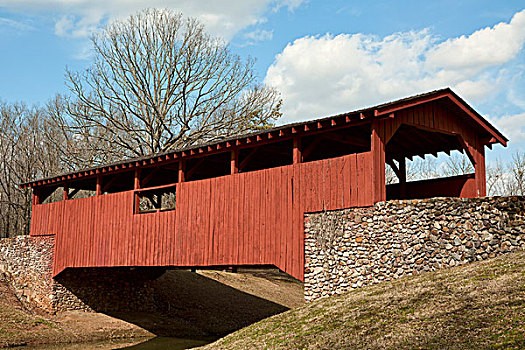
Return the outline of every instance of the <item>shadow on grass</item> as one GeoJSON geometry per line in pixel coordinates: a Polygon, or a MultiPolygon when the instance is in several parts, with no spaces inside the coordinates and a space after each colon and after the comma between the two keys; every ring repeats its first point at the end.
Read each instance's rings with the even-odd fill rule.
{"type": "Polygon", "coordinates": [[[165,270],[153,268],[81,268],[77,269],[68,269],[55,278],[62,286],[95,311],[104,313],[136,325],[160,337],[181,337],[208,341],[227,334],[265,318],[289,310],[285,306],[247,293],[193,272],[180,270],[165,270]]]}

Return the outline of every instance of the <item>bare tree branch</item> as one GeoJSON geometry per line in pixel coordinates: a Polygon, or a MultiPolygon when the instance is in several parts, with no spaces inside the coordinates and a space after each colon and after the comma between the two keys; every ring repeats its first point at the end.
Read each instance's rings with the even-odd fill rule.
{"type": "Polygon", "coordinates": [[[66,71],[67,84],[74,98],[65,99],[67,116],[63,115],[58,120],[68,138],[69,146],[74,148],[72,162],[93,165],[128,156],[142,156],[193,145],[262,129],[271,126],[280,115],[281,102],[276,91],[256,83],[252,59],[245,60],[231,53],[226,43],[205,33],[203,27],[198,21],[167,10],[151,10],[143,11],[124,20],[115,22],[91,38],[95,55],[92,66],[83,73],[66,71]]]}

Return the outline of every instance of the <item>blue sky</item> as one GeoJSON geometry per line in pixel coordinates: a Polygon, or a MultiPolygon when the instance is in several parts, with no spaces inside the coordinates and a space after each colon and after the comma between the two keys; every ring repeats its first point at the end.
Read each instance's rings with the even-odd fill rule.
{"type": "Polygon", "coordinates": [[[489,161],[498,157],[505,158],[515,150],[525,151],[525,5],[523,1],[366,1],[242,0],[193,1],[189,0],[112,0],[0,0],[0,100],[11,102],[44,103],[56,93],[66,93],[64,82],[65,66],[77,71],[90,64],[89,35],[109,21],[122,18],[145,7],[168,7],[200,19],[212,34],[224,37],[238,54],[257,58],[256,69],[260,79],[282,91],[284,123],[343,112],[447,86],[451,87],[506,134],[511,141],[507,149],[497,148],[489,153],[489,161]]]}

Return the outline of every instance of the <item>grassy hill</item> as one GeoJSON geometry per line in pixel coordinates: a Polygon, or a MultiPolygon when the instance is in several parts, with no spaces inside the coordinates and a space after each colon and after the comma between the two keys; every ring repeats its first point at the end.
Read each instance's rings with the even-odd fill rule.
{"type": "Polygon", "coordinates": [[[227,336],[203,349],[484,349],[525,349],[525,252],[517,252],[486,261],[401,279],[355,290],[346,294],[323,299],[266,319],[227,336]]]}

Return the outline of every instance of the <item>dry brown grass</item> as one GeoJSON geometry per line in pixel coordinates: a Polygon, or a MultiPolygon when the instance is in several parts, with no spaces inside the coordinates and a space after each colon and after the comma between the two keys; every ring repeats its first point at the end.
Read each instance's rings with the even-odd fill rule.
{"type": "Polygon", "coordinates": [[[518,252],[491,260],[420,275],[358,289],[343,295],[327,298],[264,320],[245,328],[203,348],[208,349],[488,349],[525,349],[525,252],[518,252]]]}

